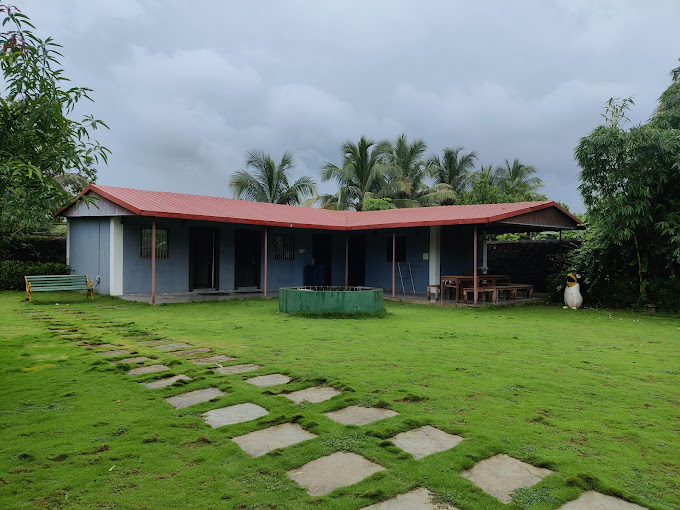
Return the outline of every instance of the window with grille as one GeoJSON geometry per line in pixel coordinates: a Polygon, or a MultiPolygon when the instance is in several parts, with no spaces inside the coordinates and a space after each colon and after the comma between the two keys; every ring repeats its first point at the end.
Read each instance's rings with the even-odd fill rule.
{"type": "Polygon", "coordinates": [[[294,243],[294,238],[292,233],[286,233],[282,234],[276,234],[274,237],[274,258],[278,260],[292,260],[295,258],[294,243]]]}
{"type": "MultiPolygon", "coordinates": [[[[156,227],[156,243],[155,258],[169,258],[168,228],[162,228],[156,227]]],[[[141,237],[140,254],[141,258],[151,258],[152,254],[151,250],[152,242],[152,227],[142,227],[141,232],[141,237]]]]}
{"type": "MultiPolygon", "coordinates": [[[[406,260],[407,249],[406,236],[396,236],[395,242],[396,246],[396,253],[395,262],[405,262],[406,260]]],[[[392,262],[392,249],[393,241],[391,236],[386,238],[386,261],[390,263],[392,262]]]]}

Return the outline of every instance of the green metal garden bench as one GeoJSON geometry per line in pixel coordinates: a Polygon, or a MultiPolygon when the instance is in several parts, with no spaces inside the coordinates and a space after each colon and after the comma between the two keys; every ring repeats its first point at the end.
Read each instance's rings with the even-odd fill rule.
{"type": "Polygon", "coordinates": [[[26,296],[32,303],[31,292],[80,290],[87,290],[87,296],[93,300],[93,283],[89,279],[87,275],[25,275],[26,289],[26,296]]]}

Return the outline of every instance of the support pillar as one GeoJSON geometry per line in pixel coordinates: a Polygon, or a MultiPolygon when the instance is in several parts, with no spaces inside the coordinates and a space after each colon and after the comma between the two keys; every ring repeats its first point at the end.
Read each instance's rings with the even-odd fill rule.
{"type": "Polygon", "coordinates": [[[396,295],[396,284],[395,280],[396,260],[396,231],[393,231],[392,242],[392,297],[394,298],[396,295]]]}
{"type": "Polygon", "coordinates": [[[345,287],[348,287],[348,268],[349,246],[349,235],[346,231],[345,242],[345,281],[344,283],[345,287]]]}
{"type": "Polygon", "coordinates": [[[264,234],[264,264],[263,287],[263,297],[267,298],[267,287],[268,253],[268,227],[265,227],[264,234]]]}
{"type": "Polygon", "coordinates": [[[155,304],[156,290],[156,239],[156,224],[155,219],[152,222],[152,228],[151,251],[151,264],[152,268],[151,281],[151,304],[155,304]]]}
{"type": "Polygon", "coordinates": [[[473,266],[473,276],[474,282],[473,289],[474,297],[473,301],[474,305],[477,305],[478,299],[478,283],[477,274],[478,267],[477,255],[478,249],[477,228],[476,224],[473,229],[473,238],[474,242],[473,247],[473,255],[474,259],[473,266]]]}

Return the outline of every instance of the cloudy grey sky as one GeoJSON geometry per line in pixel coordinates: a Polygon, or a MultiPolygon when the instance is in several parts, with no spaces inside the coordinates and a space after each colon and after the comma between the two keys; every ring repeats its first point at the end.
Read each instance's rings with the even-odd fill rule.
{"type": "Polygon", "coordinates": [[[106,121],[111,131],[97,133],[97,139],[113,151],[108,166],[99,168],[100,184],[230,197],[228,176],[244,166],[244,155],[250,148],[262,148],[278,160],[284,151],[292,151],[297,163],[296,174],[317,176],[324,161],[340,163],[339,145],[346,140],[394,138],[404,131],[410,139],[424,138],[432,154],[447,146],[462,146],[479,154],[479,163],[496,165],[515,158],[536,167],[549,198],[566,202],[575,211],[583,210],[577,191],[579,169],[571,156],[578,140],[601,122],[602,105],[611,97],[634,97],[636,105],[629,117],[635,123],[646,121],[680,56],[680,3],[676,0],[547,0],[411,1],[391,0],[291,1],[59,0],[16,0],[12,2],[33,20],[40,37],[53,36],[63,47],[65,71],[75,84],[92,88],[95,102],[82,111],[106,121]]]}

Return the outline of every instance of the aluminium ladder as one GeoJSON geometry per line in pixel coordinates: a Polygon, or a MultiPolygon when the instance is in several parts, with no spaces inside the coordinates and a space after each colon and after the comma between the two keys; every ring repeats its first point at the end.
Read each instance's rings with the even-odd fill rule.
{"type": "Polygon", "coordinates": [[[397,262],[397,265],[399,273],[399,277],[402,288],[402,292],[405,296],[406,293],[404,281],[404,277],[405,275],[409,276],[411,288],[408,290],[414,294],[416,293],[414,283],[411,265],[409,261],[406,266],[402,272],[402,268],[401,263],[397,262]]]}

